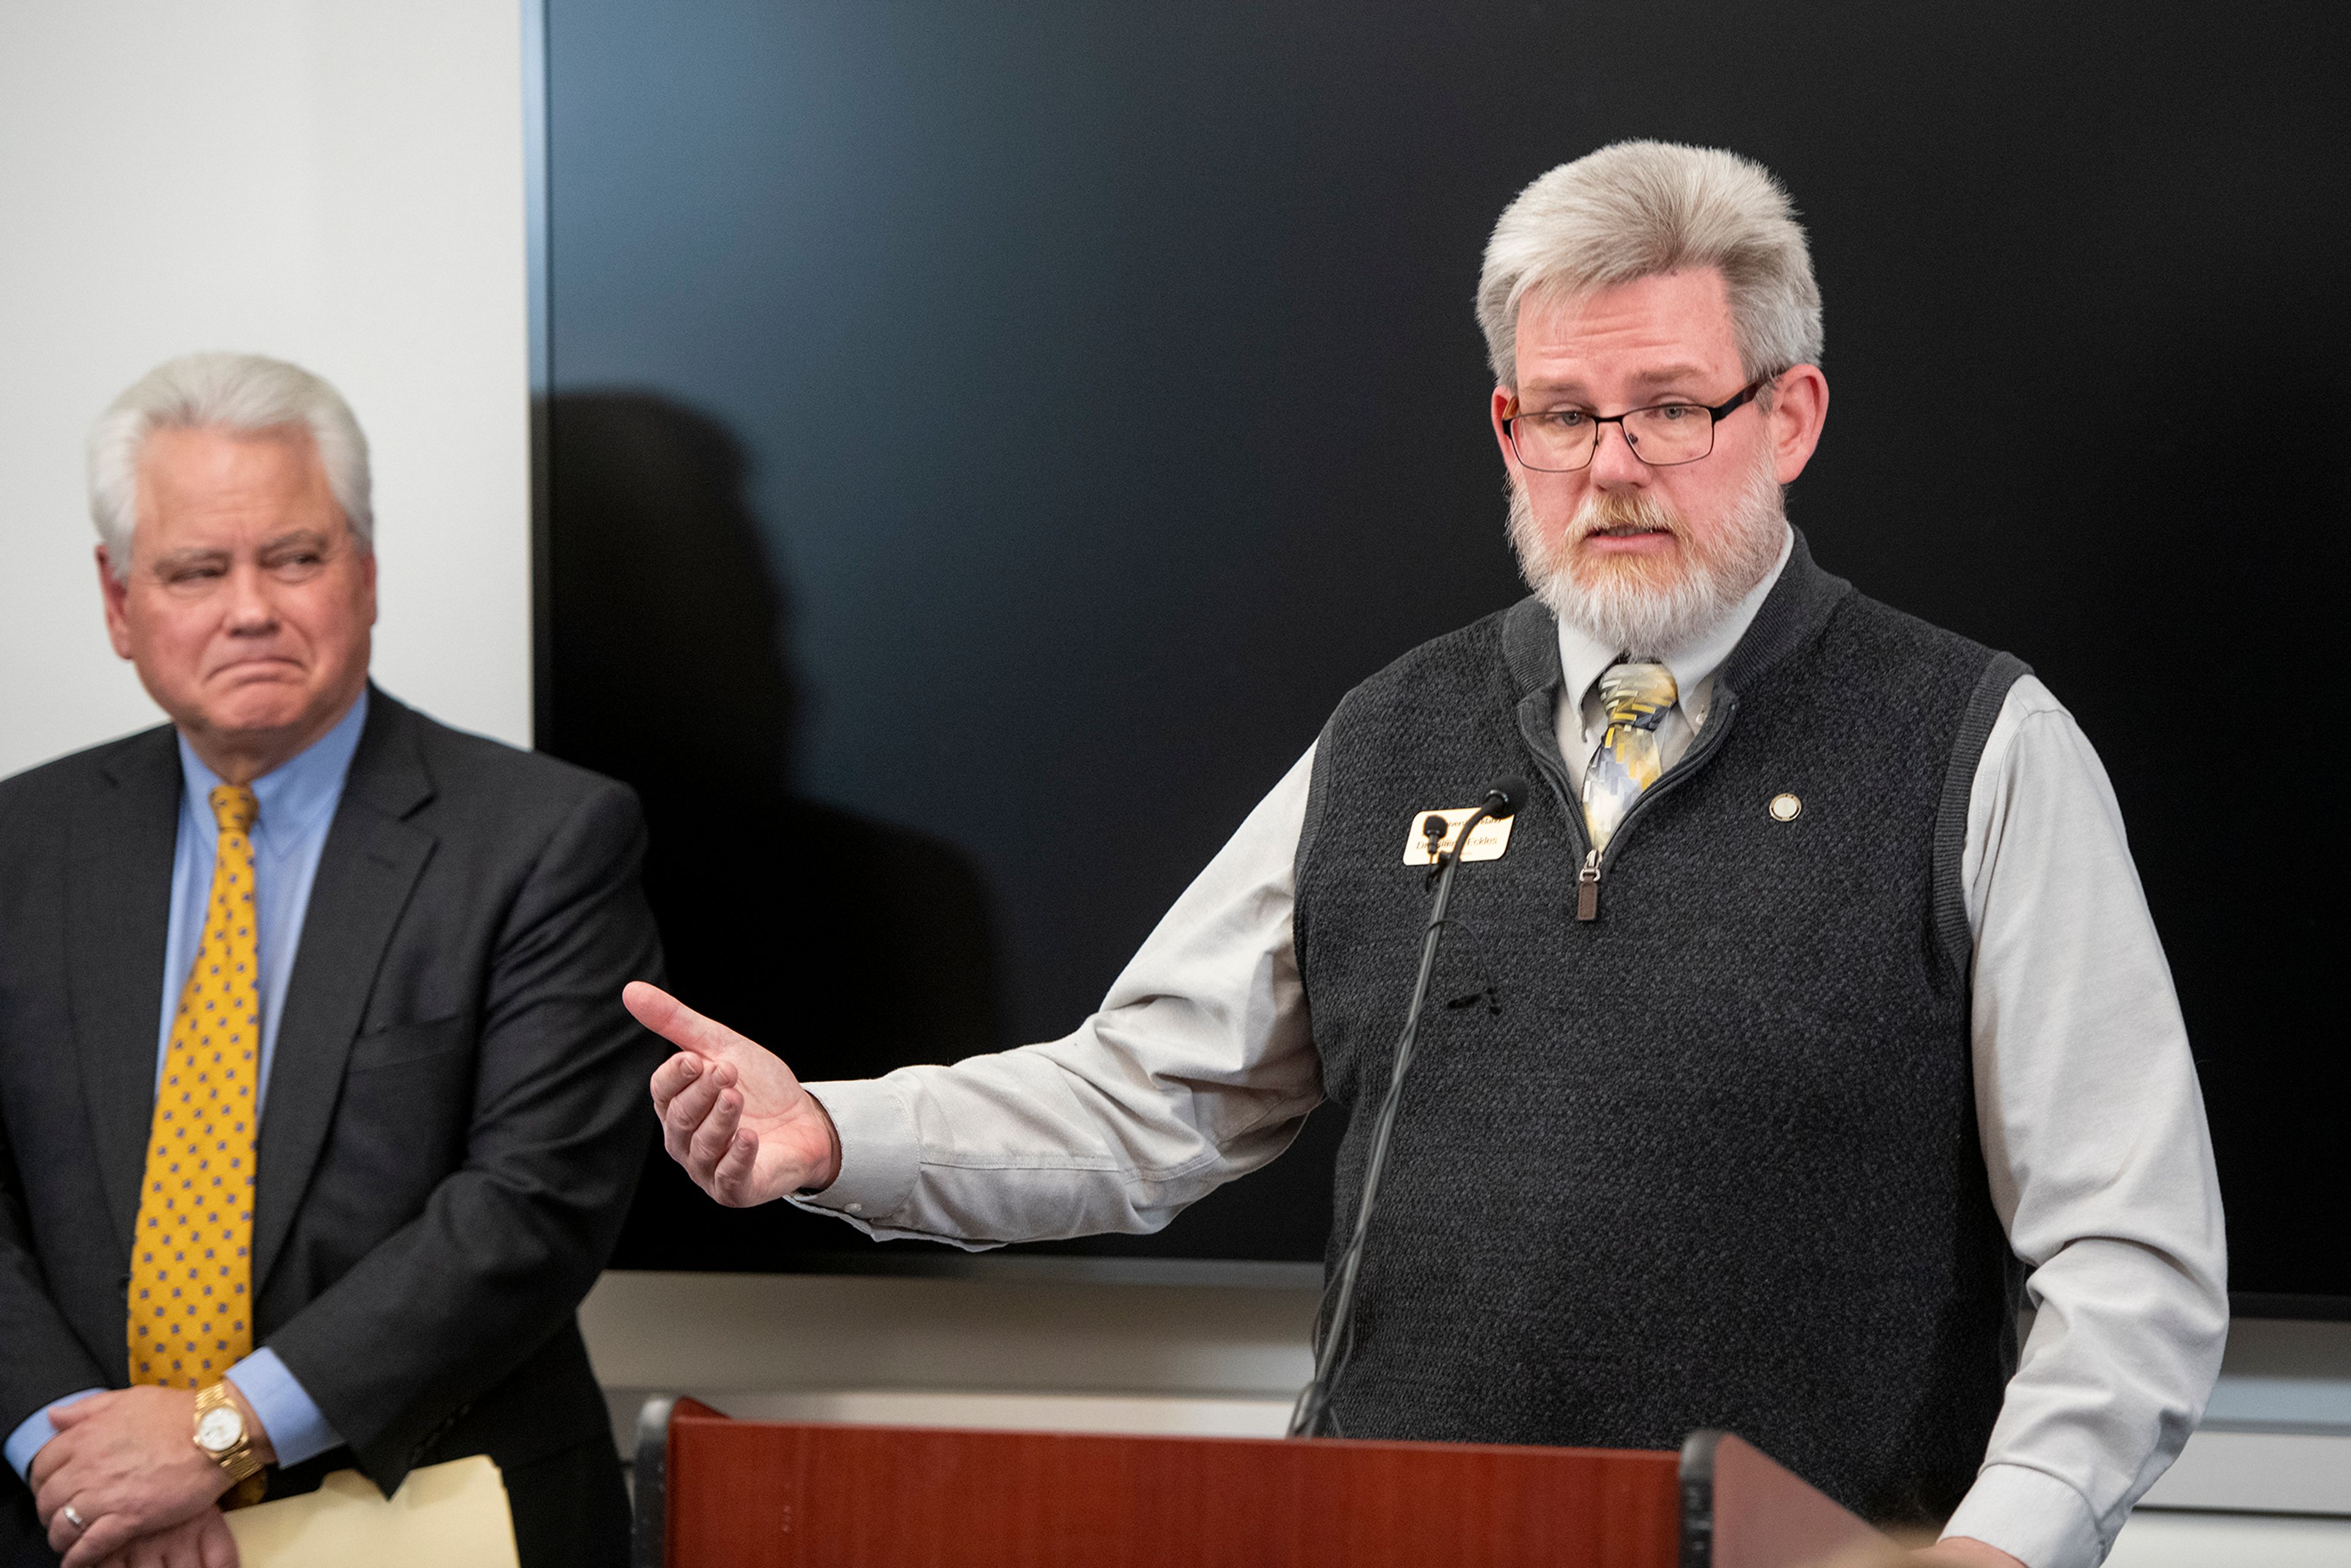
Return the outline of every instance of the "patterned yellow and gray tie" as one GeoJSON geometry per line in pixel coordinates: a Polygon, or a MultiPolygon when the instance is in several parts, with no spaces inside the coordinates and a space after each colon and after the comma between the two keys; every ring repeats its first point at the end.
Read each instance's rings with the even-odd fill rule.
{"type": "Polygon", "coordinates": [[[261,1009],[252,830],[257,805],[250,789],[221,785],[208,794],[218,828],[215,864],[202,939],[173,1019],[155,1101],[132,1259],[127,1322],[131,1382],[201,1390],[251,1351],[251,1248],[261,1009]]]}
{"type": "Polygon", "coordinates": [[[1665,665],[1652,663],[1625,663],[1613,665],[1600,676],[1596,685],[1607,711],[1608,727],[1585,772],[1583,799],[1593,850],[1604,852],[1620,822],[1642,792],[1656,782],[1664,769],[1657,728],[1678,697],[1673,675],[1665,665]]]}

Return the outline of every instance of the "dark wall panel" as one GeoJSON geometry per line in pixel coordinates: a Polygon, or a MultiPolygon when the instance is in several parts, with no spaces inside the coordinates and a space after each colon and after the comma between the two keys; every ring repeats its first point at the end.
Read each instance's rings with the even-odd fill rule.
{"type": "MultiPolygon", "coordinates": [[[[1470,292],[1494,215],[1534,173],[1611,139],[1641,134],[1738,147],[1785,178],[1815,236],[1835,400],[1826,444],[1790,503],[1823,561],[1878,597],[2024,656],[2078,716],[2111,769],[2186,1006],[2220,1148],[2240,1289],[2351,1297],[2339,1113],[2350,1085],[2334,996],[2343,747],[2330,713],[2346,541],[2346,59],[2335,8],[1455,5],[630,2],[549,0],[553,500],[550,748],[632,779],[654,812],[656,891],[683,991],[825,1077],[1058,1035],[1076,1026],[1170,900],[1311,737],[1345,687],[1410,646],[1515,598],[1470,292]]],[[[1264,1259],[1315,1256],[1328,1206],[1320,1127],[1304,1148],[1148,1239],[1086,1249],[1264,1259]]],[[[778,1266],[793,1250],[864,1245],[828,1221],[711,1209],[657,1161],[623,1260],[716,1268],[778,1266]]]]}

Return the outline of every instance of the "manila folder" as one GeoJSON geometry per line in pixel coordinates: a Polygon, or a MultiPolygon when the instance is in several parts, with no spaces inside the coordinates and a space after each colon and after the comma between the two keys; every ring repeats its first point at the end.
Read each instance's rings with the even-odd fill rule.
{"type": "Polygon", "coordinates": [[[414,1469],[388,1500],[356,1469],[329,1473],[317,1491],[229,1511],[225,1517],[245,1568],[405,1568],[426,1563],[440,1568],[518,1568],[508,1503],[499,1470],[487,1456],[475,1456],[414,1469]]]}

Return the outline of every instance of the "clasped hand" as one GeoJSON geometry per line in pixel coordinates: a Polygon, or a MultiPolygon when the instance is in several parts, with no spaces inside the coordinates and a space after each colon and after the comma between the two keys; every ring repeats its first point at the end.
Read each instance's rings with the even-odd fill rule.
{"type": "Polygon", "coordinates": [[[237,1551],[215,1501],[227,1486],[223,1471],[193,1443],[195,1395],[188,1391],[143,1386],[104,1393],[49,1412],[57,1434],[38,1450],[27,1472],[51,1546],[64,1554],[64,1568],[237,1568],[237,1551]],[[69,1504],[81,1521],[78,1528],[65,1511],[69,1504]]]}
{"type": "Polygon", "coordinates": [[[684,1006],[655,986],[633,981],[623,991],[623,1002],[640,1022],[680,1049],[653,1073],[650,1089],[667,1151],[710,1197],[729,1207],[750,1207],[799,1190],[821,1189],[837,1178],[840,1164],[839,1142],[830,1116],[780,1059],[748,1039],[684,1006]]]}

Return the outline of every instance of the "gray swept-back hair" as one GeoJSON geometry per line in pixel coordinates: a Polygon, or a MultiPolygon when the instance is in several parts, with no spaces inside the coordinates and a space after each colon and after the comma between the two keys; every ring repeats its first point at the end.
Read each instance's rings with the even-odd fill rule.
{"type": "Polygon", "coordinates": [[[1786,190],[1762,166],[1729,152],[1651,141],[1616,142],[1547,172],[1527,186],[1500,215],[1485,253],[1476,307],[1497,382],[1516,387],[1515,334],[1521,303],[1536,290],[1573,295],[1686,268],[1719,267],[1726,281],[1735,335],[1746,375],[1752,378],[1819,359],[1823,349],[1821,304],[1804,235],[1786,190]]]}
{"type": "Polygon", "coordinates": [[[290,362],[254,354],[215,351],[186,355],[160,364],[120,394],[94,424],[88,445],[88,477],[91,515],[119,581],[128,576],[136,513],[138,465],[147,439],[160,428],[204,428],[255,434],[297,427],[308,433],[352,536],[363,550],[373,549],[370,464],[366,439],[347,403],[327,381],[290,362]]]}

